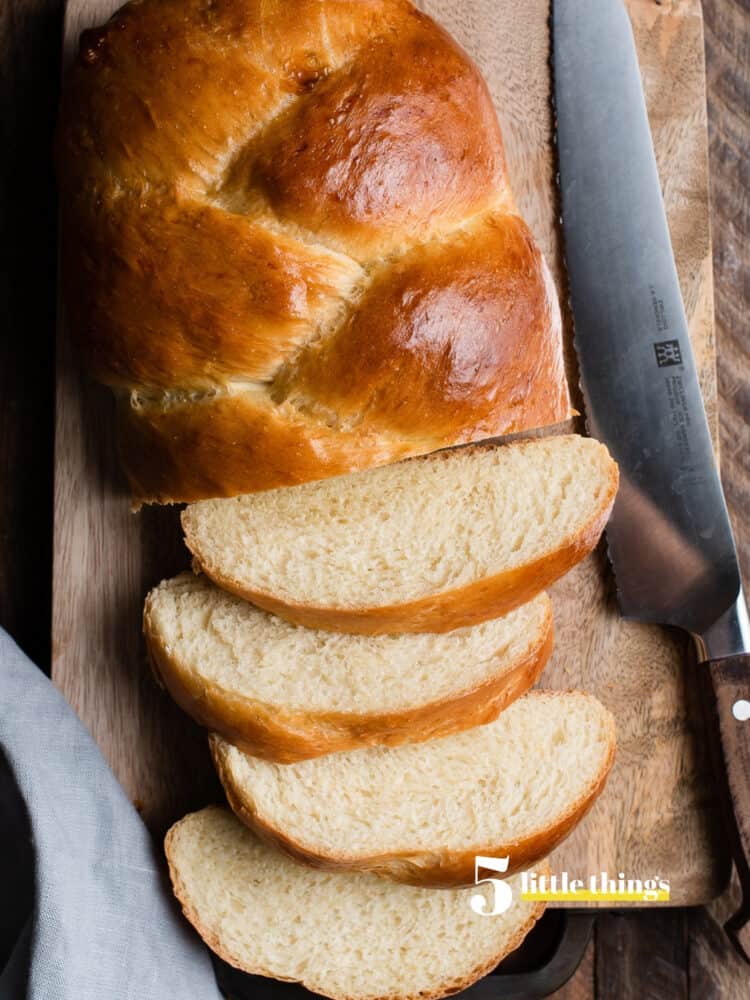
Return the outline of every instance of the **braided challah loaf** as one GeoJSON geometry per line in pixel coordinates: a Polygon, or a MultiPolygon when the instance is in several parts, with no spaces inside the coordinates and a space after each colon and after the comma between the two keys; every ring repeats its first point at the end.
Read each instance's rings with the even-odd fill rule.
{"type": "Polygon", "coordinates": [[[126,5],[104,28],[85,32],[65,90],[58,141],[58,167],[63,193],[67,308],[93,375],[115,388],[120,399],[123,460],[136,501],[185,501],[257,491],[331,476],[451,445],[559,422],[571,413],[562,360],[559,310],[550,274],[509,190],[500,132],[488,90],[474,64],[440,27],[405,0],[143,0],[126,5]]]}

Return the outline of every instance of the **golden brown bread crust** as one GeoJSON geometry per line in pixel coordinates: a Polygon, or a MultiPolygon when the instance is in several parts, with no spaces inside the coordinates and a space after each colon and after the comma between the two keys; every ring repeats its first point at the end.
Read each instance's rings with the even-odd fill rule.
{"type": "Polygon", "coordinates": [[[530,600],[566,573],[594,549],[603,531],[615,500],[620,474],[615,462],[609,464],[609,483],[599,506],[581,532],[568,538],[557,550],[522,566],[455,589],[401,604],[356,608],[315,606],[289,603],[273,595],[247,588],[242,581],[227,576],[219,565],[212,562],[209,554],[200,550],[197,540],[190,530],[189,518],[183,515],[182,521],[186,544],[194,556],[194,570],[203,572],[219,586],[288,621],[308,627],[357,634],[385,634],[419,632],[443,633],[505,615],[530,600]]]}
{"type": "Polygon", "coordinates": [[[144,611],[144,633],[150,661],[158,677],[178,704],[198,723],[217,732],[245,752],[274,762],[288,764],[330,753],[376,745],[394,746],[441,737],[493,721],[512,701],[521,696],[536,682],[551,654],[553,645],[552,605],[548,605],[542,642],[509,671],[505,671],[477,686],[450,697],[398,712],[358,714],[339,712],[293,711],[234,695],[215,687],[209,687],[191,674],[161,644],[150,622],[150,607],[148,598],[144,611]]]}
{"type": "Polygon", "coordinates": [[[230,496],[293,485],[387,463],[410,454],[408,441],[388,441],[363,428],[358,435],[346,435],[322,422],[311,423],[288,403],[276,408],[262,392],[250,392],[240,395],[218,395],[186,400],[163,408],[156,404],[142,405],[138,399],[121,401],[119,413],[122,461],[136,502],[183,500],[189,502],[206,498],[230,496]]]}
{"type": "Polygon", "coordinates": [[[474,64],[443,30],[406,0],[291,0],[218,0],[144,0],[122,8],[106,26],[82,36],[79,57],[66,82],[57,146],[66,250],[63,256],[67,309],[92,373],[120,393],[123,458],[135,500],[169,502],[232,495],[342,474],[455,444],[561,422],[571,414],[562,361],[560,316],[554,286],[534,240],[513,206],[497,119],[486,86],[474,64]]]}
{"type": "Polygon", "coordinates": [[[545,263],[525,223],[516,215],[489,214],[445,243],[436,241],[418,246],[371,274],[371,282],[356,311],[330,336],[299,351],[293,368],[278,375],[274,386],[276,398],[315,401],[315,407],[338,415],[339,424],[356,423],[358,413],[367,413],[368,425],[409,438],[414,436],[446,445],[539,425],[567,412],[567,391],[556,340],[549,336],[559,322],[554,291],[545,263]],[[548,395],[529,390],[547,381],[552,372],[548,395]],[[404,385],[412,396],[410,407],[404,407],[404,385]]]}
{"type": "MultiPolygon", "coordinates": [[[[283,981],[297,982],[290,979],[284,980],[267,969],[252,966],[245,963],[224,944],[218,934],[206,927],[190,902],[174,858],[172,844],[182,819],[167,832],[164,844],[170,879],[174,893],[181,906],[184,915],[210,949],[223,960],[241,971],[283,981]]],[[[412,995],[399,994],[392,997],[373,996],[367,1000],[437,1000],[465,989],[489,973],[506,957],[518,948],[546,909],[546,904],[540,902],[535,905],[531,914],[503,949],[499,951],[490,961],[476,968],[469,975],[457,978],[445,983],[442,988],[431,993],[422,992],[412,995]]],[[[301,984],[310,990],[323,996],[328,996],[333,1000],[353,1000],[345,994],[328,994],[321,991],[321,984],[316,982],[314,970],[301,984]]],[[[546,862],[538,866],[540,874],[551,874],[550,866],[546,862]]],[[[364,1000],[359,995],[356,1000],[364,1000]]]]}
{"type": "Polygon", "coordinates": [[[68,236],[68,246],[77,245],[76,266],[68,268],[68,308],[93,376],[123,390],[146,385],[151,392],[179,387],[210,390],[219,381],[251,372],[257,379],[270,379],[281,355],[295,350],[308,334],[314,317],[336,312],[362,271],[358,264],[329,250],[300,247],[295,241],[208,204],[136,204],[121,198],[97,219],[82,217],[83,227],[68,236]],[[137,266],[124,266],[123,261],[137,262],[137,266]]]}
{"type": "Polygon", "coordinates": [[[233,812],[264,841],[280,849],[295,859],[310,866],[333,871],[365,871],[399,882],[425,888],[454,888],[475,884],[475,856],[509,857],[507,876],[528,869],[547,856],[573,831],[592,807],[605,785],[615,757],[616,739],[614,719],[610,716],[610,749],[604,765],[593,783],[556,823],[514,843],[480,844],[464,851],[436,848],[428,852],[413,852],[407,851],[369,856],[350,854],[324,855],[309,846],[298,843],[273,826],[258,810],[254,802],[234,783],[231,769],[226,766],[225,751],[219,741],[211,738],[210,744],[213,760],[233,812]]]}

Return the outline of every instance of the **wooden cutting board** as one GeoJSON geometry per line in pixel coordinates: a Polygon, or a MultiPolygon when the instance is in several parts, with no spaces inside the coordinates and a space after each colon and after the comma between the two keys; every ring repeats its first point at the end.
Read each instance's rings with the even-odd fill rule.
{"type": "MultiPolygon", "coordinates": [[[[222,795],[209,763],[204,735],[158,689],[146,664],[140,633],[141,600],[152,585],[188,565],[175,509],[152,508],[133,514],[116,464],[110,395],[81,376],[62,323],[59,335],[55,475],[53,678],[90,729],[121,782],[157,836],[180,815],[222,795]]],[[[618,720],[618,759],[604,794],[586,820],[553,857],[553,870],[580,876],[601,871],[671,879],[673,904],[700,904],[720,893],[728,873],[728,857],[719,831],[714,784],[708,772],[694,670],[686,669],[688,642],[678,633],[621,621],[616,610],[611,571],[601,549],[553,588],[557,635],[556,650],[543,678],[544,686],[587,689],[609,706],[618,720]]],[[[678,267],[709,418],[715,434],[716,404],[712,273],[709,225],[704,56],[700,0],[629,0],[678,267]]],[[[510,171],[519,206],[541,242],[566,302],[553,158],[548,0],[429,0],[421,5],[445,25],[476,59],[490,84],[505,135],[510,171]]],[[[68,0],[65,37],[66,55],[69,59],[80,29],[107,19],[118,0],[68,0]]],[[[578,386],[569,315],[565,317],[571,387],[578,386]]]]}

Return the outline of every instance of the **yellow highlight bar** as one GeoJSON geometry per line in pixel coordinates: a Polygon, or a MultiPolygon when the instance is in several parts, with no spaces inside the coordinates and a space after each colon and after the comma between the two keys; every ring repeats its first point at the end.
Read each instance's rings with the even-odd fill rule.
{"type": "Polygon", "coordinates": [[[670,890],[656,890],[647,893],[641,892],[606,893],[602,892],[592,892],[588,890],[582,890],[577,892],[546,892],[542,891],[528,892],[521,892],[520,897],[521,901],[544,902],[632,902],[643,903],[666,902],[670,900],[670,890]]]}

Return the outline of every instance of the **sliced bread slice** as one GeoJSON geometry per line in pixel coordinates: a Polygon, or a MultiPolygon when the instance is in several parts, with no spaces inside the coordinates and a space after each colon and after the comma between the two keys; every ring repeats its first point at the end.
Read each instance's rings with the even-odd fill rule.
{"type": "Polygon", "coordinates": [[[147,597],[144,613],[144,631],[152,664],[175,700],[200,723],[215,730],[246,751],[269,760],[286,763],[367,745],[393,745],[436,738],[490,721],[535,683],[551,652],[553,633],[550,601],[545,593],[503,618],[447,633],[362,636],[307,629],[284,621],[212,585],[205,577],[184,574],[159,585],[147,597]]]}
{"type": "Polygon", "coordinates": [[[442,632],[500,616],[528,601],[582,559],[595,546],[613,504],[618,480],[617,467],[602,444],[577,436],[559,436],[495,446],[475,446],[413,459],[391,466],[314,483],[233,498],[202,501],[187,507],[182,516],[186,540],[200,568],[220,586],[294,622],[312,627],[359,633],[442,632]]]}
{"type": "Polygon", "coordinates": [[[614,718],[595,698],[578,692],[533,692],[513,704],[495,722],[459,734],[417,745],[352,751],[287,766],[271,764],[246,755],[218,737],[211,737],[214,759],[231,807],[251,828],[299,860],[328,869],[365,870],[408,884],[437,887],[463,886],[474,881],[474,856],[510,857],[508,873],[526,869],[547,855],[580,821],[603,788],[615,754],[614,718]]]}
{"type": "MultiPolygon", "coordinates": [[[[367,875],[333,874],[304,868],[260,842],[229,811],[212,806],[182,819],[167,834],[165,845],[173,887],[187,917],[210,948],[230,964],[246,972],[302,984],[315,993],[338,1000],[429,1000],[457,992],[487,973],[520,944],[541,915],[545,905],[519,899],[519,878],[509,879],[514,901],[503,914],[482,917],[471,909],[471,898],[481,892],[489,909],[494,904],[488,888],[440,892],[401,886],[367,875]]],[[[544,864],[535,870],[540,874],[550,871],[544,864]]]]}

